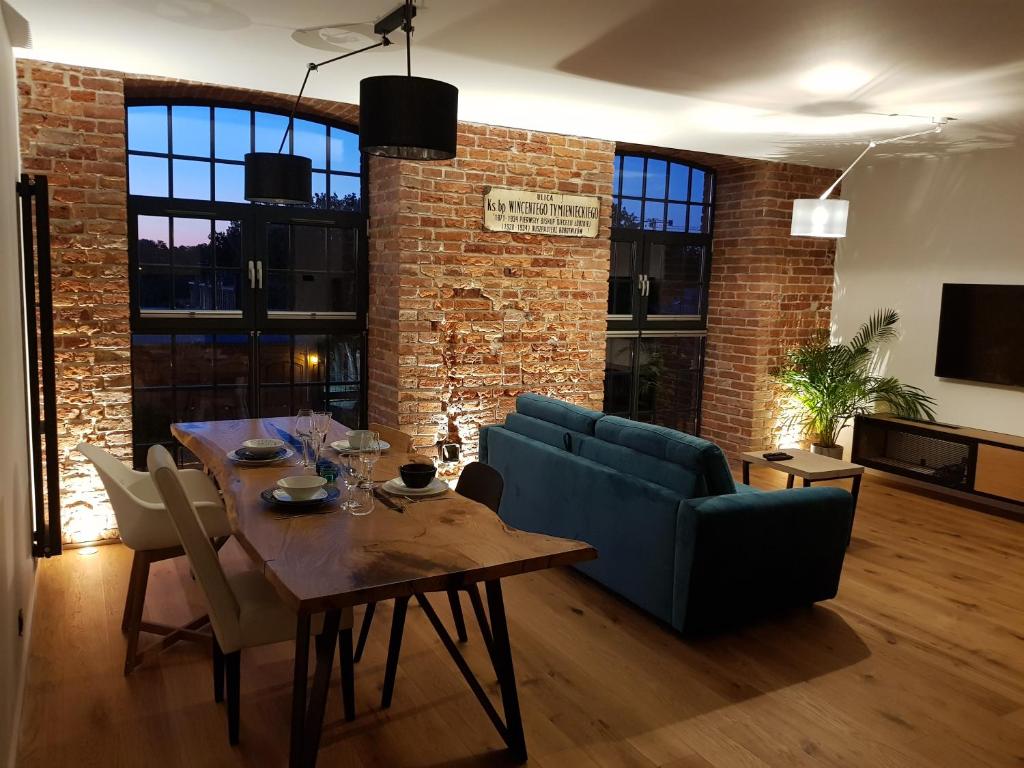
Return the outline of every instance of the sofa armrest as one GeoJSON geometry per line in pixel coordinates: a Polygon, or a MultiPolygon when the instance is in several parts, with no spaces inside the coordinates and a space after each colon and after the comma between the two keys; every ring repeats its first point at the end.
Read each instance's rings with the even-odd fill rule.
{"type": "Polygon", "coordinates": [[[756,615],[788,606],[806,605],[836,596],[852,518],[852,497],[847,491],[829,486],[764,492],[727,494],[688,500],[680,503],[676,557],[676,592],[687,597],[675,601],[675,610],[682,612],[677,623],[689,632],[723,628],[756,615]]]}

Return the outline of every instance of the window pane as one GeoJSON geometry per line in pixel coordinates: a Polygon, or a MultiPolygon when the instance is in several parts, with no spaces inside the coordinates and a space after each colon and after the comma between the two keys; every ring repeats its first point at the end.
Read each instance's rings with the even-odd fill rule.
{"type": "Polygon", "coordinates": [[[294,269],[299,270],[324,271],[326,267],[326,227],[310,225],[296,225],[291,228],[295,243],[294,254],[294,269]]]}
{"type": "Polygon", "coordinates": [[[641,197],[643,188],[643,158],[632,156],[624,156],[623,161],[622,195],[641,197]]]}
{"type": "Polygon", "coordinates": [[[168,139],[167,108],[163,106],[134,106],[127,109],[128,149],[160,153],[168,153],[168,139]]]}
{"type": "Polygon", "coordinates": [[[648,200],[644,206],[644,230],[661,231],[665,229],[665,204],[662,202],[656,202],[648,200]]]}
{"type": "Polygon", "coordinates": [[[259,371],[260,381],[264,383],[290,383],[292,374],[291,353],[291,337],[287,335],[264,333],[259,336],[259,371]]]}
{"type": "Polygon", "coordinates": [[[357,238],[354,229],[330,228],[328,232],[328,268],[333,274],[331,303],[334,311],[350,311],[355,312],[357,308],[358,260],[357,238]]]}
{"type": "Polygon", "coordinates": [[[690,195],[690,200],[694,202],[710,202],[705,196],[709,190],[706,189],[706,172],[696,169],[692,169],[692,185],[690,195]]]}
{"type": "Polygon", "coordinates": [[[162,267],[139,266],[139,304],[141,310],[165,310],[172,308],[172,271],[168,268],[162,267]]]}
{"type": "Polygon", "coordinates": [[[688,231],[692,233],[700,233],[709,231],[708,207],[696,205],[690,205],[689,210],[688,231]]]}
{"type": "Polygon", "coordinates": [[[679,204],[669,203],[668,208],[666,226],[666,231],[682,232],[686,232],[687,212],[687,206],[683,204],[679,204]]]}
{"type": "Polygon", "coordinates": [[[613,242],[611,249],[610,278],[608,305],[608,315],[632,315],[633,309],[633,242],[613,242]]]}
{"type": "MultiPolygon", "coordinates": [[[[286,116],[262,112],[256,112],[255,117],[255,152],[277,152],[288,123],[286,116]]],[[[286,141],[285,146],[285,152],[288,146],[286,141]]]]}
{"type": "Polygon", "coordinates": [[[330,169],[336,171],[347,171],[355,173],[360,173],[360,154],[358,146],[358,134],[338,128],[330,127],[330,169]]]}
{"type": "Polygon", "coordinates": [[[296,119],[294,123],[294,154],[309,157],[312,161],[313,167],[319,169],[325,169],[327,164],[326,155],[327,129],[324,125],[304,120],[296,119]]]}
{"type": "Polygon", "coordinates": [[[129,194],[162,197],[168,197],[168,161],[163,158],[158,158],[136,155],[129,155],[129,194]]]}
{"type": "Polygon", "coordinates": [[[617,228],[640,229],[641,202],[637,200],[622,199],[617,203],[613,205],[612,226],[617,228]]]}
{"type": "Polygon", "coordinates": [[[212,266],[211,239],[211,220],[207,219],[183,218],[173,218],[173,259],[175,267],[188,266],[212,266]]]}
{"type": "Polygon", "coordinates": [[[239,269],[231,269],[227,270],[217,270],[215,274],[215,309],[220,310],[238,310],[240,302],[240,285],[241,277],[239,269]]]}
{"type": "Polygon", "coordinates": [[[652,158],[647,160],[647,171],[646,178],[645,197],[653,199],[662,200],[666,198],[666,187],[667,165],[666,161],[652,158]]]}
{"type": "Polygon", "coordinates": [[[215,197],[216,201],[247,203],[244,195],[244,166],[222,163],[215,163],[215,197]]]}
{"type": "Polygon", "coordinates": [[[206,162],[174,159],[173,164],[173,188],[172,197],[187,199],[210,200],[210,164],[206,162]]]}
{"type": "Polygon", "coordinates": [[[245,110],[222,108],[215,108],[214,113],[215,127],[215,154],[218,159],[244,160],[244,155],[250,151],[250,112],[245,110]]]}
{"type": "Polygon", "coordinates": [[[172,106],[172,146],[174,155],[192,155],[202,157],[210,157],[210,108],[193,106],[172,106]]]}
{"type": "Polygon", "coordinates": [[[652,423],[690,433],[695,431],[695,414],[697,410],[703,341],[701,337],[679,337],[675,338],[643,338],[640,343],[639,360],[638,415],[652,423]]]}
{"type": "Polygon", "coordinates": [[[137,259],[140,264],[170,264],[169,240],[169,221],[167,217],[139,215],[137,219],[137,238],[136,249],[137,259]]]}
{"type": "Polygon", "coordinates": [[[239,267],[241,263],[241,223],[237,221],[231,221],[217,220],[215,224],[214,244],[215,248],[215,262],[217,267],[239,267]]]}
{"type": "Polygon", "coordinates": [[[688,189],[690,170],[688,166],[676,163],[671,163],[669,181],[669,198],[678,201],[687,201],[688,189]]]}
{"type": "Polygon", "coordinates": [[[168,386],[172,383],[172,367],[167,364],[171,357],[171,335],[139,335],[132,336],[132,366],[133,384],[136,389],[149,387],[168,386]]]}
{"type": "Polygon", "coordinates": [[[206,384],[211,386],[214,382],[214,337],[210,335],[192,335],[178,334],[176,338],[174,365],[176,376],[176,385],[182,386],[206,384]]]}
{"type": "Polygon", "coordinates": [[[331,197],[329,207],[334,209],[355,212],[359,211],[361,206],[361,185],[360,178],[356,176],[351,176],[332,174],[330,178],[330,187],[331,197]]]}
{"type": "Polygon", "coordinates": [[[237,334],[239,335],[217,335],[216,340],[216,367],[217,381],[219,385],[247,386],[249,379],[249,335],[237,334]]]}
{"type": "Polygon", "coordinates": [[[630,416],[633,375],[633,357],[637,340],[633,338],[607,338],[606,344],[605,385],[603,411],[609,415],[630,416]]]}
{"type": "Polygon", "coordinates": [[[213,269],[180,269],[176,268],[174,272],[174,308],[178,310],[186,310],[199,311],[216,309],[214,294],[213,269]]]}
{"type": "Polygon", "coordinates": [[[319,172],[313,172],[312,178],[313,207],[320,208],[325,208],[329,207],[326,200],[327,194],[327,174],[319,172]]]}
{"type": "Polygon", "coordinates": [[[154,443],[166,440],[170,437],[170,425],[174,420],[174,392],[168,390],[158,391],[136,391],[133,396],[133,432],[135,443],[154,443]]]}
{"type": "Polygon", "coordinates": [[[652,244],[648,250],[647,272],[650,284],[646,311],[649,316],[682,315],[701,315],[702,286],[701,282],[704,251],[702,247],[673,244],[652,244]]]}
{"type": "Polygon", "coordinates": [[[273,223],[268,225],[267,230],[268,267],[272,270],[280,270],[287,269],[289,265],[289,239],[290,229],[287,224],[273,223]]]}
{"type": "Polygon", "coordinates": [[[613,174],[612,195],[620,195],[619,185],[620,177],[620,169],[622,162],[622,156],[616,156],[613,165],[613,174]]]}

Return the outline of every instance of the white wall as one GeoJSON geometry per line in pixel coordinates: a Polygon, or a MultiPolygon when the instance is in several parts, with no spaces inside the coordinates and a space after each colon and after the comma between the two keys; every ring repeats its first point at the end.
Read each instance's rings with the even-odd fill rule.
{"type": "Polygon", "coordinates": [[[838,244],[832,326],[836,335],[847,340],[875,308],[892,306],[902,314],[902,339],[891,345],[885,371],[908,384],[920,386],[938,401],[937,418],[941,421],[1024,436],[1024,389],[990,386],[938,379],[934,372],[941,289],[943,282],[1024,283],[1024,147],[925,157],[907,156],[877,160],[856,168],[843,185],[843,196],[851,201],[849,235],[838,244]]]}
{"type": "Polygon", "coordinates": [[[24,609],[26,620],[30,619],[35,567],[30,554],[30,500],[28,443],[22,332],[19,234],[14,189],[19,169],[16,87],[13,55],[6,26],[0,14],[0,361],[0,401],[3,405],[4,427],[0,447],[0,762],[13,765],[22,692],[28,633],[22,639],[17,636],[17,612],[24,609]]]}

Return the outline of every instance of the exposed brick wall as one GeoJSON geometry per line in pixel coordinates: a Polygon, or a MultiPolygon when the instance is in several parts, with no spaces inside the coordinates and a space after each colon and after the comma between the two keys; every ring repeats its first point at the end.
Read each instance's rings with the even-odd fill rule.
{"type": "Polygon", "coordinates": [[[461,124],[457,157],[450,162],[430,164],[383,160],[371,167],[371,183],[387,193],[386,201],[373,197],[373,254],[382,283],[371,290],[371,357],[384,375],[378,383],[371,380],[371,417],[398,426],[413,435],[415,443],[424,448],[443,438],[463,442],[466,460],[475,457],[479,426],[502,420],[521,391],[541,392],[598,409],[602,403],[610,223],[610,197],[614,143],[483,125],[461,124]],[[483,187],[498,186],[602,196],[601,230],[597,239],[524,235],[482,231],[483,187]],[[388,332],[398,318],[398,351],[391,348],[388,332]],[[397,399],[389,391],[394,370],[397,399]],[[375,301],[375,290],[388,291],[375,301]],[[399,305],[388,300],[398,294],[399,305]]]}
{"type": "Polygon", "coordinates": [[[835,240],[791,237],[789,233],[793,198],[817,197],[838,177],[838,171],[791,164],[726,157],[714,154],[621,145],[626,150],[643,149],[715,169],[717,182],[715,201],[712,270],[709,294],[708,331],[700,435],[719,444],[735,462],[740,452],[803,441],[803,437],[787,430],[772,372],[781,364],[787,350],[829,327],[834,269],[835,240]]]}
{"type": "Polygon", "coordinates": [[[97,539],[116,535],[115,524],[104,494],[73,448],[85,438],[104,446],[122,458],[129,457],[131,433],[128,313],[128,286],[124,95],[119,73],[22,61],[18,62],[22,162],[25,173],[48,175],[51,190],[50,211],[54,291],[53,295],[58,405],[58,435],[65,539],[97,539]]]}

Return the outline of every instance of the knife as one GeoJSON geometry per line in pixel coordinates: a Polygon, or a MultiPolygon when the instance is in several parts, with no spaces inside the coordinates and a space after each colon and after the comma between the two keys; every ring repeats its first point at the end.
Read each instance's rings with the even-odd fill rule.
{"type": "Polygon", "coordinates": [[[390,508],[400,513],[404,513],[404,506],[395,501],[378,489],[376,487],[373,491],[373,496],[390,508]]]}

